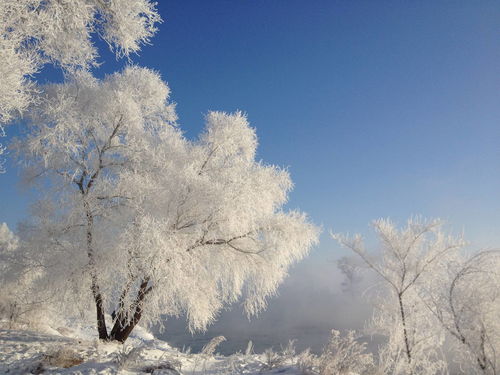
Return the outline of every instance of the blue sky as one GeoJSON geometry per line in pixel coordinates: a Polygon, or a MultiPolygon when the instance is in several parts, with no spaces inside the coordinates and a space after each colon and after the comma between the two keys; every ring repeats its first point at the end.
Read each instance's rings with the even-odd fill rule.
{"type": "MultiPolygon", "coordinates": [[[[453,231],[463,231],[468,239],[480,246],[500,246],[500,3],[496,1],[438,1],[230,0],[160,0],[159,10],[165,21],[150,46],[145,46],[140,55],[132,58],[135,63],[157,69],[170,85],[182,126],[188,137],[195,137],[203,126],[203,116],[208,110],[245,111],[258,134],[260,144],[258,157],[266,162],[288,167],[295,185],[289,206],[306,211],[317,224],[336,231],[366,232],[368,222],[377,217],[390,217],[400,222],[414,214],[447,219],[453,231]]],[[[0,219],[13,227],[17,221],[28,215],[29,192],[19,191],[17,167],[8,162],[8,173],[0,177],[0,219]]],[[[101,75],[119,69],[125,63],[102,49],[102,67],[95,73],[101,75]]],[[[320,249],[329,250],[337,246],[324,235],[320,249]]],[[[37,77],[42,81],[57,77],[47,69],[37,77]]],[[[19,131],[12,126],[7,133],[15,134],[19,131]]]]}

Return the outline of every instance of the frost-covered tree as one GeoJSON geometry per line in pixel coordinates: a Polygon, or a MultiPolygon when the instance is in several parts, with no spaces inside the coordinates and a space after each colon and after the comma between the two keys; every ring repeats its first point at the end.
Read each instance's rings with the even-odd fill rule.
{"type": "Polygon", "coordinates": [[[340,271],[345,279],[342,283],[342,291],[350,294],[353,296],[358,291],[363,280],[363,273],[366,268],[365,264],[359,257],[351,256],[345,256],[336,261],[337,266],[340,271]]]}
{"type": "Polygon", "coordinates": [[[8,227],[5,222],[0,225],[0,318],[5,319],[11,324],[18,322],[21,317],[35,308],[35,304],[31,303],[27,303],[26,293],[29,288],[32,275],[30,272],[26,272],[25,261],[19,257],[19,239],[8,227]]]}
{"type": "MultiPolygon", "coordinates": [[[[89,68],[98,65],[98,52],[94,41],[96,36],[105,41],[118,57],[126,56],[139,51],[141,44],[148,43],[155,31],[160,18],[155,8],[155,4],[148,0],[3,0],[0,3],[0,84],[0,136],[4,135],[3,126],[25,110],[35,99],[36,90],[31,79],[33,75],[41,70],[44,64],[49,63],[61,67],[64,71],[89,68]]],[[[4,152],[4,148],[0,146],[0,156],[4,152]]]]}
{"type": "MultiPolygon", "coordinates": [[[[34,213],[38,218],[35,230],[24,230],[27,241],[33,241],[31,258],[36,257],[36,252],[53,260],[41,259],[38,263],[56,262],[73,276],[82,266],[89,278],[97,312],[98,329],[101,338],[107,338],[104,318],[105,313],[101,288],[98,278],[99,268],[106,268],[95,246],[99,235],[111,245],[115,240],[112,228],[105,234],[103,220],[117,220],[111,216],[123,206],[123,201],[129,198],[117,182],[117,173],[127,168],[134,168],[135,156],[150,143],[157,128],[165,132],[176,132],[174,127],[175,113],[172,105],[167,102],[169,90],[156,74],[146,69],[128,68],[122,73],[113,74],[101,82],[85,72],[79,72],[67,83],[47,86],[38,104],[31,112],[31,123],[28,137],[13,144],[27,161],[27,179],[48,177],[52,183],[51,196],[39,203],[34,213]],[[67,245],[79,254],[66,263],[56,259],[68,252],[67,245]],[[59,210],[54,206],[56,200],[63,209],[59,210]]],[[[74,306],[80,305],[78,301],[73,301],[74,306]]],[[[70,277],[61,272],[60,277],[70,277]]]]}
{"type": "Polygon", "coordinates": [[[381,255],[375,258],[366,252],[363,239],[358,235],[351,238],[341,235],[332,235],[339,243],[355,252],[380,278],[381,288],[376,301],[376,307],[371,326],[373,330],[386,336],[388,341],[380,350],[381,365],[385,367],[386,373],[397,374],[440,374],[447,365],[441,358],[440,348],[444,338],[439,323],[421,300],[420,291],[429,282],[436,279],[434,273],[441,263],[445,263],[465,244],[462,239],[445,235],[441,230],[442,224],[439,220],[428,221],[419,219],[410,219],[405,228],[400,230],[389,220],[380,219],[373,222],[373,226],[380,241],[381,255]]]}
{"type": "Polygon", "coordinates": [[[0,294],[0,317],[7,319],[10,321],[14,320],[16,315],[17,305],[15,298],[15,294],[12,290],[13,284],[17,282],[17,274],[14,283],[11,282],[13,274],[15,274],[17,270],[11,260],[12,255],[18,246],[18,239],[8,227],[6,223],[2,223],[0,226],[0,279],[1,283],[0,294]]]}
{"type": "Polygon", "coordinates": [[[10,252],[17,248],[18,244],[18,239],[16,235],[12,232],[6,223],[2,223],[1,225],[0,223],[0,248],[2,249],[2,253],[5,252],[10,252]]]}
{"type": "Polygon", "coordinates": [[[139,51],[141,44],[148,42],[156,30],[155,24],[160,21],[153,2],[146,0],[3,0],[0,4],[0,61],[0,72],[2,79],[0,85],[0,123],[10,120],[14,110],[23,110],[30,101],[30,84],[29,77],[35,73],[46,63],[52,63],[65,69],[86,68],[97,64],[98,52],[92,38],[97,35],[105,41],[120,56],[126,56],[139,51]]]}
{"type": "Polygon", "coordinates": [[[467,259],[462,255],[445,265],[442,281],[431,284],[427,296],[428,306],[442,324],[445,329],[458,342],[459,364],[470,373],[495,375],[500,373],[500,322],[500,251],[483,251],[467,259]]]}
{"type": "Polygon", "coordinates": [[[282,210],[292,185],[287,171],[255,161],[257,142],[255,133],[242,113],[231,114],[212,112],[206,116],[206,129],[198,140],[188,140],[178,129],[173,105],[168,102],[169,89],[157,75],[146,69],[129,68],[99,81],[85,75],[77,75],[72,82],[47,87],[41,101],[33,115],[29,134],[15,146],[26,161],[29,176],[49,187],[47,198],[38,203],[33,220],[21,233],[28,257],[47,269],[37,282],[41,288],[62,291],[57,295],[65,304],[68,314],[83,310],[92,300],[97,314],[97,326],[100,338],[124,341],[139,321],[146,323],[158,322],[162,315],[187,314],[190,330],[203,329],[213,322],[223,307],[243,297],[246,311],[250,316],[264,308],[268,297],[273,295],[292,263],[302,258],[316,241],[318,232],[302,213],[282,210]],[[111,312],[113,327],[108,332],[105,315],[111,312]]]}

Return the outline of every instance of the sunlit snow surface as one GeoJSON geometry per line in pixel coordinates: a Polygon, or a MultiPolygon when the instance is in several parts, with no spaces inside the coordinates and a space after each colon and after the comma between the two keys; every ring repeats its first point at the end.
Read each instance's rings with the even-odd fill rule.
{"type": "Polygon", "coordinates": [[[194,354],[183,353],[163,341],[156,339],[147,332],[141,329],[123,345],[112,343],[102,343],[94,339],[90,329],[73,330],[44,328],[45,333],[26,330],[18,330],[1,328],[0,333],[0,374],[27,374],[31,373],[60,374],[139,374],[149,373],[167,375],[181,374],[185,375],[246,374],[274,374],[297,375],[301,372],[292,364],[293,360],[271,370],[265,370],[265,359],[263,355],[251,354],[252,355],[236,354],[229,356],[194,354]],[[83,362],[67,368],[50,365],[56,353],[68,353],[60,357],[75,357],[83,362]]]}

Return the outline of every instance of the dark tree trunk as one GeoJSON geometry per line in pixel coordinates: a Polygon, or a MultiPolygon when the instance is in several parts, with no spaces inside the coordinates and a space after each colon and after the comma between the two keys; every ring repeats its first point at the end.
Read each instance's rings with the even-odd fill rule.
{"type": "Polygon", "coordinates": [[[103,304],[103,300],[98,283],[95,267],[95,261],[93,245],[93,227],[94,219],[91,211],[86,201],[84,201],[84,207],[86,212],[87,224],[87,253],[89,260],[91,279],[91,288],[96,307],[97,328],[99,337],[102,340],[108,340],[109,338],[106,325],[103,304]]]}
{"type": "Polygon", "coordinates": [[[144,300],[147,294],[151,291],[152,287],[148,286],[149,278],[144,278],[140,284],[136,299],[130,308],[131,318],[127,312],[123,310],[123,305],[120,301],[120,308],[115,316],[115,321],[109,337],[110,340],[115,340],[121,342],[125,342],[142,317],[144,300]]]}
{"type": "Polygon", "coordinates": [[[94,297],[96,308],[97,328],[99,336],[99,339],[104,340],[108,340],[109,338],[107,331],[103,306],[102,296],[97,285],[93,279],[92,284],[92,289],[94,297]]]}
{"type": "Polygon", "coordinates": [[[400,308],[400,315],[402,320],[403,332],[405,346],[405,350],[407,358],[408,363],[411,364],[412,359],[407,330],[406,322],[406,318],[405,311],[403,305],[402,295],[400,292],[398,295],[399,306],[400,308]]]}

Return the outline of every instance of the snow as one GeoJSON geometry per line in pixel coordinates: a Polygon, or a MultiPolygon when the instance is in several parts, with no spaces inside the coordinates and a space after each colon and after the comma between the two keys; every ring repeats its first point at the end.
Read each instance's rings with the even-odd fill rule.
{"type": "Polygon", "coordinates": [[[172,347],[167,343],[157,339],[141,326],[137,328],[126,344],[108,343],[97,340],[91,326],[72,329],[61,327],[55,328],[46,326],[36,330],[0,328],[0,373],[5,374],[103,374],[121,374],[125,375],[150,373],[158,375],[177,375],[262,374],[274,374],[297,375],[301,373],[291,358],[278,367],[266,370],[265,356],[261,354],[245,354],[237,353],[230,356],[211,355],[199,353],[195,354],[184,352],[172,347]]]}

